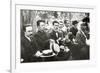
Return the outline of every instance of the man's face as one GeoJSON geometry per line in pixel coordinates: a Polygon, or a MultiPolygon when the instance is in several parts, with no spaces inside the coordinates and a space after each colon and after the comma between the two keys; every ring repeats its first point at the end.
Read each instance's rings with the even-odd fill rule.
{"type": "Polygon", "coordinates": [[[81,25],[81,28],[84,32],[86,30],[86,26],[85,25],[81,25]]]}
{"type": "Polygon", "coordinates": [[[26,31],[25,34],[27,37],[31,37],[32,35],[32,27],[30,26],[28,27],[26,27],[26,31]]]}
{"type": "Polygon", "coordinates": [[[85,13],[85,17],[89,17],[89,13],[85,13]]]}
{"type": "Polygon", "coordinates": [[[64,26],[63,22],[62,24],[61,22],[59,25],[59,28],[63,28],[64,26]]]}
{"type": "Polygon", "coordinates": [[[39,30],[45,30],[45,23],[44,22],[40,22],[39,30]]]}
{"type": "Polygon", "coordinates": [[[74,27],[77,27],[78,23],[74,25],[76,26],[74,27]]]}
{"type": "Polygon", "coordinates": [[[70,23],[71,22],[67,21],[66,22],[65,26],[68,27],[69,27],[70,23]]]}
{"type": "Polygon", "coordinates": [[[54,29],[57,30],[59,29],[59,24],[58,23],[54,23],[54,29]]]}

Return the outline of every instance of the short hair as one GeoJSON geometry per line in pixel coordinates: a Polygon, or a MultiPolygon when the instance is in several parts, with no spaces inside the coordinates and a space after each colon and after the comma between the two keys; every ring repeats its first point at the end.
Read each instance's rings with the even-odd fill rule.
{"type": "Polygon", "coordinates": [[[24,26],[23,27],[23,31],[26,32],[26,27],[31,27],[31,25],[26,25],[24,26]]]}
{"type": "Polygon", "coordinates": [[[53,24],[54,26],[54,23],[58,23],[59,25],[59,22],[57,21],[53,21],[52,25],[53,24]]]}
{"type": "Polygon", "coordinates": [[[85,13],[85,16],[86,14],[89,18],[90,14],[91,13],[85,13]]]}
{"type": "Polygon", "coordinates": [[[40,26],[40,22],[46,23],[45,22],[45,20],[38,20],[37,22],[37,26],[40,26]]]}
{"type": "Polygon", "coordinates": [[[86,17],[82,19],[83,22],[90,23],[90,18],[88,17],[86,17]]]}
{"type": "Polygon", "coordinates": [[[68,20],[64,20],[64,24],[66,24],[68,20]]]}
{"type": "Polygon", "coordinates": [[[72,21],[72,25],[74,25],[78,23],[78,21],[76,20],[74,21],[72,21]]]}

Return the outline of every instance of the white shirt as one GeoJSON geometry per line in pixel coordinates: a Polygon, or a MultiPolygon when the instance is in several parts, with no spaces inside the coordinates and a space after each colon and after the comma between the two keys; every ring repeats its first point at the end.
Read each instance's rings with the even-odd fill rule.
{"type": "Polygon", "coordinates": [[[25,36],[31,43],[31,39],[25,35],[25,36]]]}

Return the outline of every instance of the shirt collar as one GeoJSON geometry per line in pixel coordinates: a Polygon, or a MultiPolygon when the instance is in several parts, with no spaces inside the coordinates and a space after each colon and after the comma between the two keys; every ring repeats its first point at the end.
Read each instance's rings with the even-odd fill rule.
{"type": "Polygon", "coordinates": [[[25,35],[26,38],[30,41],[31,41],[31,39],[25,35]]]}

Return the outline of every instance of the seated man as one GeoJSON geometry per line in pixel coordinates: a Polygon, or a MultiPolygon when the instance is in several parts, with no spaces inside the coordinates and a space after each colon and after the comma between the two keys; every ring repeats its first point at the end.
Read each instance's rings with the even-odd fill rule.
{"type": "Polygon", "coordinates": [[[52,52],[50,48],[50,40],[48,35],[46,31],[45,25],[45,21],[43,20],[38,20],[37,22],[37,26],[38,30],[36,34],[34,36],[36,40],[38,47],[38,51],[36,55],[36,56],[40,56],[43,55],[44,51],[47,50],[48,51],[49,49],[51,53],[52,52]]]}
{"type": "MultiPolygon", "coordinates": [[[[51,39],[50,38],[47,33],[47,35],[46,28],[45,28],[45,21],[44,20],[39,20],[37,21],[37,28],[38,28],[38,30],[37,33],[34,35],[35,39],[36,39],[37,45],[38,46],[38,51],[37,50],[36,57],[42,57],[43,56],[51,55],[52,52],[53,52],[52,48],[50,48],[51,45],[50,45],[50,43],[53,43],[55,41],[51,39]]],[[[47,58],[46,57],[43,57],[43,61],[47,61],[47,58]],[[44,60],[44,58],[46,59],[44,60]]],[[[54,58],[51,59],[52,62],[54,60],[54,58]]],[[[49,60],[49,59],[48,60],[49,60]]]]}
{"type": "Polygon", "coordinates": [[[24,32],[24,36],[22,37],[21,38],[21,57],[23,60],[23,62],[33,62],[35,60],[34,56],[37,51],[37,45],[35,40],[32,35],[32,26],[27,24],[27,26],[24,26],[24,30],[23,28],[24,32]],[[33,40],[32,41],[32,39],[33,39],[33,40]]]}
{"type": "Polygon", "coordinates": [[[39,51],[42,52],[44,50],[49,49],[49,38],[44,30],[45,30],[45,21],[43,20],[38,20],[37,22],[37,26],[38,30],[36,34],[34,36],[36,40],[38,47],[39,51]]]}

